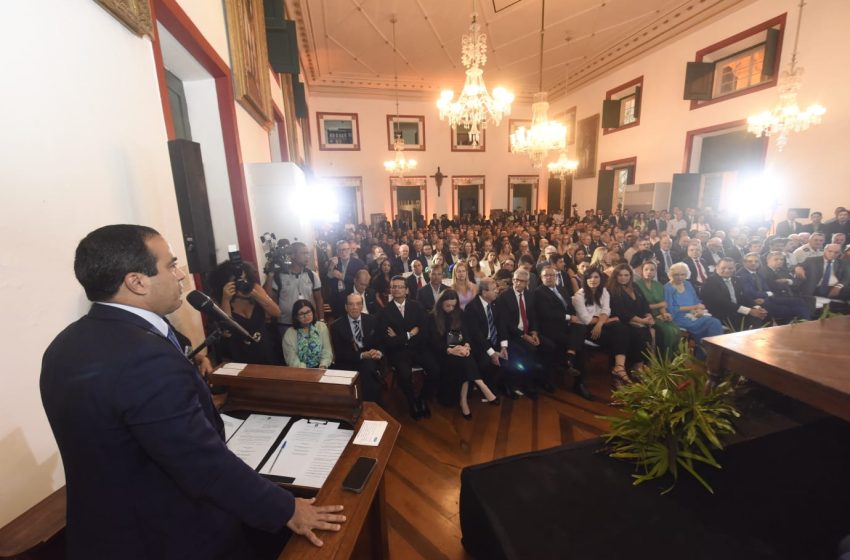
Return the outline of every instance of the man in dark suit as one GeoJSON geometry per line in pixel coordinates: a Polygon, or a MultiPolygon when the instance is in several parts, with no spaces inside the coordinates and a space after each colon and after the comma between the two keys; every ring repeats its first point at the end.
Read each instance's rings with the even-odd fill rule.
{"type": "Polygon", "coordinates": [[[378,364],[383,355],[377,344],[378,338],[375,331],[376,318],[362,313],[363,299],[361,295],[352,293],[347,296],[345,307],[346,314],[335,321],[330,328],[334,353],[334,367],[338,369],[359,371],[364,400],[381,403],[382,382],[378,370],[378,364]]]}
{"type": "Polygon", "coordinates": [[[412,273],[407,277],[406,282],[410,299],[415,300],[417,299],[418,290],[425,287],[429,281],[429,275],[423,271],[423,264],[418,260],[412,260],[412,273]]]}
{"type": "MultiPolygon", "coordinates": [[[[539,351],[545,370],[550,373],[556,368],[565,368],[568,373],[574,377],[573,390],[582,397],[588,400],[595,400],[584,384],[582,372],[575,367],[578,355],[583,347],[586,329],[584,325],[570,320],[575,313],[570,296],[567,291],[557,285],[557,271],[550,264],[541,270],[542,285],[535,290],[533,299],[541,343],[539,351]]],[[[552,383],[547,378],[545,383],[552,383]]]]}
{"type": "Polygon", "coordinates": [[[841,208],[836,213],[836,219],[826,224],[825,225],[825,234],[827,240],[831,240],[833,235],[836,233],[843,233],[847,236],[850,236],[850,213],[847,209],[841,208]]]}
{"type": "Polygon", "coordinates": [[[482,278],[479,283],[479,291],[478,296],[468,303],[463,312],[463,321],[468,331],[470,339],[471,355],[474,359],[482,376],[487,384],[491,386],[504,386],[505,381],[502,369],[502,351],[499,343],[496,318],[497,312],[495,304],[498,294],[495,280],[491,278],[482,278]]]}
{"type": "Polygon", "coordinates": [[[497,328],[504,359],[508,362],[507,367],[511,374],[513,398],[526,394],[531,399],[538,398],[534,382],[542,380],[536,352],[540,344],[534,307],[531,294],[527,288],[529,280],[529,272],[523,269],[514,271],[512,288],[507,290],[498,297],[496,304],[499,309],[497,328]],[[518,391],[517,386],[522,387],[522,392],[518,391]]]}
{"type": "Polygon", "coordinates": [[[678,262],[679,257],[677,253],[673,252],[672,245],[672,239],[666,235],[660,239],[658,246],[654,251],[658,264],[657,269],[658,281],[665,285],[669,280],[669,267],[678,262]]]}
{"type": "Polygon", "coordinates": [[[811,221],[809,224],[802,225],[799,231],[800,232],[816,233],[817,232],[821,233],[825,233],[825,226],[822,222],[823,215],[821,211],[811,212],[809,217],[811,221]]]}
{"type": "Polygon", "coordinates": [[[68,557],[108,559],[246,558],[251,556],[241,524],[276,533],[286,526],[320,545],[313,528],[338,529],[343,517],[328,512],[342,510],[341,506],[314,507],[310,501],[293,498],[292,494],[262,477],[225,447],[222,424],[207,387],[192,364],[184,355],[173,331],[163,317],[180,307],[183,275],[166,241],[154,229],[132,225],[112,225],[91,232],[78,245],[73,268],[93,305],[88,314],[59,333],[44,354],[40,383],[43,404],[63,460],[68,490],[67,529],[68,557]]]}
{"type": "Polygon", "coordinates": [[[333,315],[337,317],[342,316],[346,296],[352,289],[357,272],[366,268],[365,264],[356,256],[352,256],[350,244],[345,239],[336,243],[336,256],[331,258],[329,262],[327,277],[329,278],[328,287],[330,295],[330,303],[333,315]]]}
{"type": "Polygon", "coordinates": [[[374,288],[370,287],[371,278],[367,270],[362,270],[357,273],[353,287],[349,294],[355,293],[361,296],[363,300],[362,314],[377,314],[380,308],[377,302],[376,294],[374,288]]]}
{"type": "Polygon", "coordinates": [[[741,330],[742,324],[744,328],[759,328],[767,317],[767,311],[754,303],[745,300],[740,280],[733,276],[735,271],[735,263],[730,257],[723,257],[716,267],[716,273],[710,276],[703,285],[700,296],[708,311],[724,325],[736,330],[741,330]]]}
{"type": "Polygon", "coordinates": [[[743,295],[746,301],[762,306],[768,313],[770,317],[784,323],[797,319],[811,319],[814,312],[814,306],[800,298],[776,294],[769,288],[767,278],[762,272],[760,255],[756,253],[750,253],[744,256],[743,267],[735,274],[741,281],[743,295]]]}
{"type": "Polygon", "coordinates": [[[442,265],[436,265],[431,268],[429,279],[429,283],[421,289],[417,289],[417,300],[426,312],[430,312],[433,308],[438,297],[447,287],[442,283],[444,274],[444,270],[442,265]]]}
{"type": "Polygon", "coordinates": [[[392,299],[380,313],[376,329],[381,339],[380,345],[384,349],[393,368],[408,402],[410,414],[415,419],[430,417],[431,413],[428,403],[438,385],[439,369],[435,359],[430,353],[422,351],[425,345],[422,331],[425,321],[425,312],[420,304],[407,298],[407,288],[404,277],[394,276],[390,283],[390,292],[392,299]],[[425,383],[419,396],[415,394],[412,379],[412,367],[416,364],[423,366],[426,374],[425,383]]]}
{"type": "Polygon", "coordinates": [[[790,209],[787,212],[787,220],[778,223],[776,229],[776,235],[781,238],[787,238],[792,234],[803,232],[802,225],[797,222],[797,215],[796,210],[790,209]]]}
{"type": "Polygon", "coordinates": [[[409,246],[405,244],[399,245],[399,253],[398,257],[394,258],[391,265],[391,275],[401,275],[412,272],[412,263],[414,259],[411,259],[409,253],[409,246]]]}
{"type": "Polygon", "coordinates": [[[699,241],[692,241],[689,245],[687,251],[687,256],[682,260],[688,267],[690,271],[690,281],[698,295],[709,274],[709,264],[702,257],[702,249],[699,241]]]}
{"type": "Polygon", "coordinates": [[[824,252],[822,256],[811,257],[805,260],[802,265],[797,265],[794,274],[803,281],[800,291],[803,295],[825,297],[832,299],[850,300],[850,271],[846,262],[839,260],[841,253],[841,247],[836,244],[829,244],[824,247],[824,252]]]}

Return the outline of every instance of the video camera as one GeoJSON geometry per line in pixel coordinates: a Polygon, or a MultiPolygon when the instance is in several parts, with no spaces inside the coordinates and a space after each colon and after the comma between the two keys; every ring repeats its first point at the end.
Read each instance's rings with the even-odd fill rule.
{"type": "Polygon", "coordinates": [[[273,274],[279,272],[286,272],[291,264],[291,244],[289,240],[285,238],[278,240],[274,233],[268,232],[260,236],[260,240],[265,250],[266,263],[263,270],[264,275],[273,274]]]}
{"type": "Polygon", "coordinates": [[[243,294],[250,294],[253,290],[253,286],[250,281],[242,276],[249,276],[246,270],[239,251],[236,245],[228,245],[228,252],[229,260],[235,281],[236,291],[243,294]]]}

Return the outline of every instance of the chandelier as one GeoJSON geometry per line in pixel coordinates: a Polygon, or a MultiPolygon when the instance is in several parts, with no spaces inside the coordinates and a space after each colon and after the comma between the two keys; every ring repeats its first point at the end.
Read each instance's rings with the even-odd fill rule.
{"type": "Polygon", "coordinates": [[[494,88],[492,97],[488,92],[483,79],[483,67],[487,60],[486,34],[481,33],[473,0],[473,9],[470,33],[462,36],[462,63],[467,69],[464,87],[459,97],[454,101],[454,92],[450,90],[443,90],[437,103],[441,120],[447,120],[452,129],[456,130],[459,125],[468,128],[469,137],[473,146],[479,146],[480,132],[485,129],[489,120],[498,126],[503,116],[509,114],[514,97],[512,93],[500,87],[494,88]]]}
{"type": "Polygon", "coordinates": [[[561,152],[559,159],[557,161],[548,163],[548,169],[551,174],[557,175],[562,179],[571,174],[578,168],[578,161],[572,160],[568,158],[565,152],[561,152]]]}
{"type": "Polygon", "coordinates": [[[795,41],[789,68],[780,75],[782,84],[779,89],[779,104],[771,111],[765,111],[751,116],[747,118],[748,131],[758,137],[765,136],[776,136],[777,150],[782,151],[786,144],[791,133],[807,130],[810,126],[819,124],[826,109],[818,104],[813,104],[802,111],[797,102],[797,95],[802,83],[803,68],[797,66],[797,52],[803,9],[806,0],[801,0],[799,6],[799,12],[796,30],[795,41]]]}
{"type": "Polygon", "coordinates": [[[390,18],[393,26],[393,42],[394,64],[395,86],[395,95],[396,117],[393,123],[393,148],[395,156],[393,160],[385,161],[384,166],[386,171],[395,176],[402,177],[406,171],[410,171],[416,168],[417,164],[416,160],[406,158],[404,153],[405,142],[400,127],[398,88],[397,58],[396,27],[397,18],[394,15],[390,18]]]}
{"type": "Polygon", "coordinates": [[[549,104],[547,100],[547,94],[543,89],[543,53],[545,0],[542,1],[540,40],[539,86],[538,91],[534,96],[534,102],[532,106],[532,122],[530,128],[520,127],[510,136],[511,151],[514,153],[525,154],[530,158],[533,167],[540,168],[549,151],[562,150],[566,148],[566,127],[558,121],[549,121],[548,116],[549,104]]]}

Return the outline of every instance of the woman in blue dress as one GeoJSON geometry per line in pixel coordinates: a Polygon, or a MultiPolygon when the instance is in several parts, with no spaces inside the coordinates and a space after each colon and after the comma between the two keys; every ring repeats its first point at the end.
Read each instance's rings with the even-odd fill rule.
{"type": "Polygon", "coordinates": [[[690,275],[689,267],[684,263],[674,263],[669,270],[670,282],[665,285],[664,292],[668,312],[672,315],[674,323],[689,332],[696,342],[695,356],[699,359],[704,359],[705,355],[701,347],[701,338],[723,334],[723,327],[719,320],[709,315],[705,307],[699,299],[691,283],[687,280],[690,275]]]}

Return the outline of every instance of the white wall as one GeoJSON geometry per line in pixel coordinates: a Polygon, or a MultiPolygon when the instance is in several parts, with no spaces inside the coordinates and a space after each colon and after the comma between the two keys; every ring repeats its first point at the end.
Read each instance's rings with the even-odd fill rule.
{"type": "MultiPolygon", "coordinates": [[[[0,290],[6,295],[5,318],[0,327],[4,363],[0,376],[0,527],[64,484],[64,475],[57,448],[42,408],[38,386],[42,352],[58,332],[88,311],[89,304],[73,274],[73,256],[77,243],[89,231],[110,223],[140,223],[156,228],[169,241],[181,262],[186,263],[167,148],[167,138],[150,40],[137,37],[92,0],[48,0],[44,2],[5,2],[0,10],[0,48],[10,54],[4,65],[4,87],[0,89],[0,167],[2,174],[0,234],[5,243],[0,255],[0,290]]],[[[223,60],[229,61],[222,4],[205,0],[179,0],[223,60]]],[[[236,106],[243,162],[269,162],[267,132],[236,106]]],[[[178,328],[199,342],[202,337],[199,315],[185,305],[172,317],[178,328]]],[[[202,86],[191,92],[213,103],[210,89],[202,86]]],[[[192,290],[191,276],[184,284],[184,291],[192,290]]],[[[226,168],[218,171],[226,179],[226,168]]]]}
{"type": "MultiPolygon", "coordinates": [[[[797,18],[796,0],[762,0],[749,5],[674,42],[552,103],[550,115],[577,105],[577,120],[599,113],[607,90],[643,75],[644,85],[640,126],[607,135],[600,134],[597,163],[638,156],[636,183],[670,182],[674,173],[681,173],[687,131],[746,118],[750,113],[773,108],[779,95],[776,87],[690,111],[690,102],[682,100],[686,62],[694,60],[696,51],[788,11],[782,56],[783,70],[790,59],[797,18]]],[[[845,99],[850,87],[850,76],[835,65],[836,58],[850,51],[850,38],[845,29],[850,17],[850,3],[845,0],[817,0],[806,4],[798,58],[806,70],[800,98],[802,106],[818,101],[828,108],[822,125],[792,136],[786,149],[778,154],[772,141],[767,157],[767,168],[777,179],[781,205],[776,212],[783,215],[785,207],[811,207],[831,213],[835,205],[850,203],[843,166],[834,164],[846,153],[846,132],[850,127],[850,106],[845,99]]],[[[381,163],[391,157],[386,141],[386,114],[395,112],[393,100],[357,99],[312,94],[310,100],[314,164],[318,176],[363,176],[366,212],[390,212],[389,186],[381,163]],[[358,112],[362,147],[360,152],[319,152],[315,112],[358,112]]],[[[524,158],[507,153],[507,119],[497,128],[488,129],[486,154],[450,153],[448,125],[439,119],[434,101],[400,101],[401,114],[425,114],[427,151],[409,153],[421,163],[415,175],[432,175],[439,164],[446,175],[486,175],[486,208],[506,208],[507,175],[534,172],[524,158]]],[[[597,177],[573,181],[573,199],[582,209],[596,206],[597,177]]],[[[444,183],[442,196],[438,201],[433,179],[428,180],[428,213],[451,211],[451,192],[444,183]]],[[[530,105],[515,105],[513,118],[530,118],[530,105]]],[[[546,205],[546,183],[544,175],[537,199],[542,208],[546,205]]],[[[569,155],[575,158],[575,144],[569,147],[569,155]]]]}
{"type": "MultiPolygon", "coordinates": [[[[389,178],[382,163],[393,158],[394,153],[388,149],[386,115],[395,113],[395,102],[391,99],[353,99],[344,97],[326,96],[313,93],[309,99],[313,167],[317,177],[348,176],[362,176],[366,221],[371,213],[383,212],[390,217],[391,208],[389,178]],[[361,150],[348,152],[338,151],[318,151],[319,133],[315,112],[358,112],[361,150]]],[[[508,117],[503,119],[500,126],[489,125],[486,134],[486,152],[451,152],[450,129],[446,121],[441,121],[435,101],[419,101],[401,100],[400,115],[424,115],[426,150],[406,152],[408,158],[417,159],[418,167],[410,176],[428,176],[427,201],[427,218],[433,213],[451,214],[452,194],[450,175],[484,175],[486,192],[485,210],[507,208],[508,186],[508,175],[537,175],[526,157],[511,154],[508,150],[508,117]],[[438,198],[436,185],[431,177],[439,165],[445,178],[438,198]]],[[[513,118],[530,119],[530,105],[514,107],[513,118]]],[[[545,188],[538,189],[540,206],[545,206],[545,188]]]]}
{"type": "MultiPolygon", "coordinates": [[[[577,105],[579,120],[600,112],[606,91],[639,76],[644,75],[643,102],[640,126],[607,135],[600,134],[597,163],[637,156],[636,183],[670,182],[673,173],[681,173],[687,131],[743,119],[753,113],[773,108],[779,99],[776,87],[690,111],[690,102],[682,99],[686,62],[694,60],[696,51],[788,11],[782,54],[782,71],[790,60],[797,17],[797,0],[760,0],[590,84],[554,103],[557,110],[577,105]]],[[[817,0],[806,4],[797,59],[806,70],[799,99],[802,107],[818,101],[828,109],[823,123],[805,132],[792,135],[784,152],[778,152],[772,139],[767,155],[766,168],[776,179],[780,205],[776,213],[783,215],[786,207],[811,207],[830,214],[835,205],[850,203],[843,166],[834,164],[847,151],[845,133],[850,125],[850,106],[846,101],[846,92],[850,90],[850,76],[835,67],[837,53],[850,53],[850,38],[845,29],[850,17],[850,3],[845,0],[817,0]]],[[[574,181],[574,200],[582,208],[594,207],[598,182],[595,178],[574,181]]]]}

